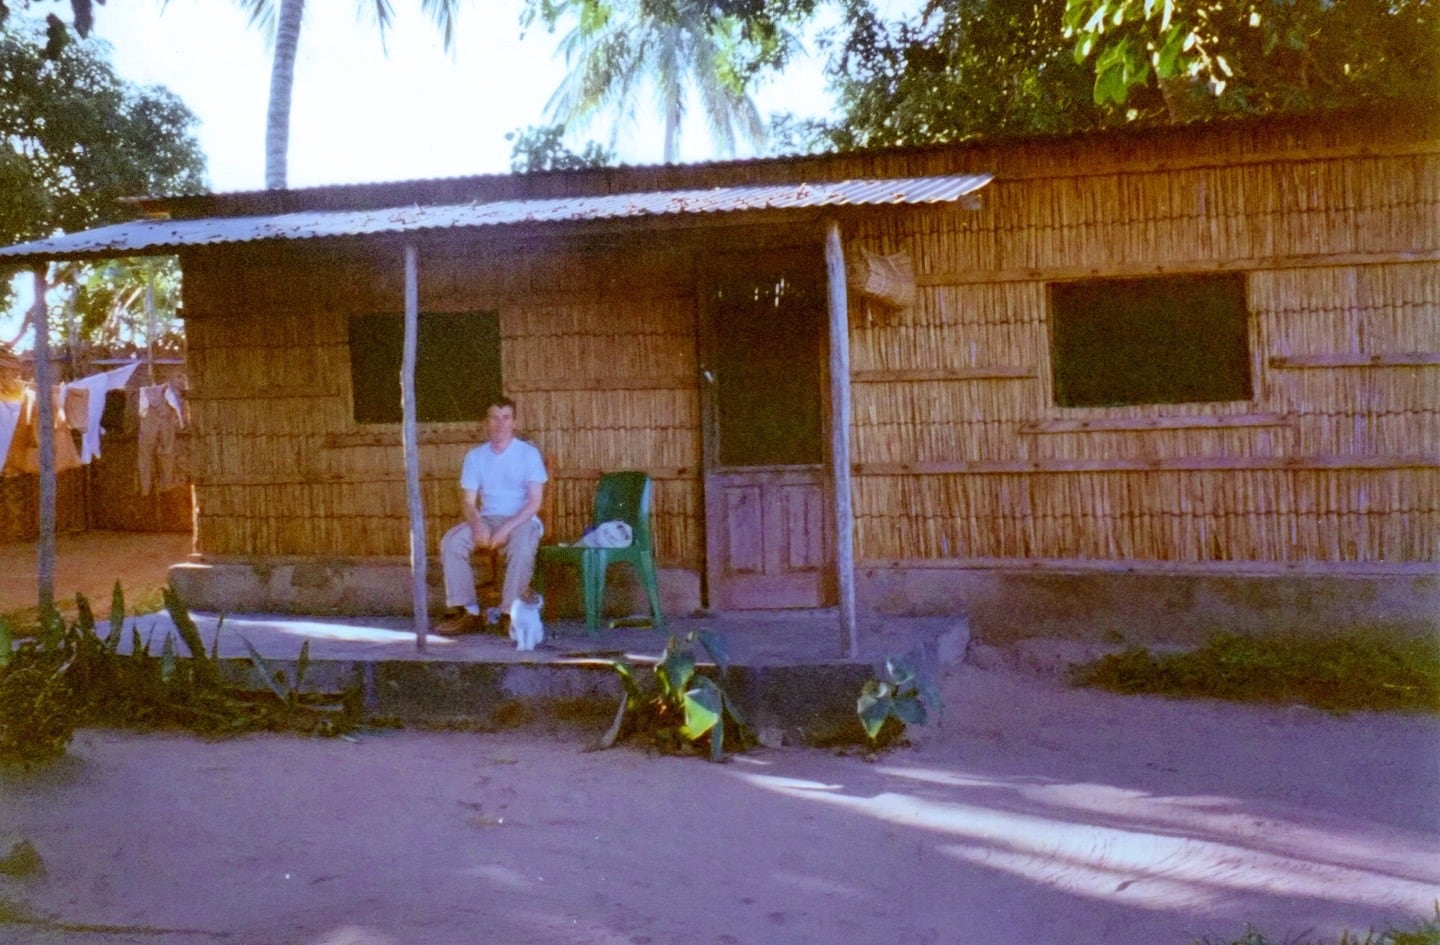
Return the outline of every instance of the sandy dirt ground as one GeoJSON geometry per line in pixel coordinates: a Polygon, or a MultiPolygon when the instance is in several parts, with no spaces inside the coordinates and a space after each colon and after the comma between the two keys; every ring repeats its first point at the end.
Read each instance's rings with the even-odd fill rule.
{"type": "Polygon", "coordinates": [[[1254,707],[1121,696],[1069,689],[1056,679],[1010,668],[992,658],[954,668],[943,682],[946,708],[943,724],[914,730],[914,745],[872,759],[811,749],[762,749],[720,765],[623,748],[587,754],[585,731],[368,732],[348,741],[271,736],[211,742],[175,735],[84,730],[64,760],[42,771],[0,773],[0,853],[27,839],[43,860],[44,875],[0,876],[0,942],[34,945],[125,943],[284,945],[456,945],[480,942],[555,945],[868,945],[874,943],[1173,945],[1234,941],[1252,923],[1280,942],[1431,918],[1440,894],[1440,719],[1368,713],[1337,717],[1298,707],[1254,707]]]}
{"type": "MultiPolygon", "coordinates": [[[[57,605],[71,613],[76,592],[87,595],[99,615],[108,614],[113,586],[119,579],[128,602],[158,602],[158,590],[166,583],[168,565],[185,560],[192,547],[189,533],[137,533],[98,531],[57,535],[54,592],[57,605]]],[[[35,608],[37,599],[37,550],[34,542],[0,544],[0,614],[35,608]]]]}

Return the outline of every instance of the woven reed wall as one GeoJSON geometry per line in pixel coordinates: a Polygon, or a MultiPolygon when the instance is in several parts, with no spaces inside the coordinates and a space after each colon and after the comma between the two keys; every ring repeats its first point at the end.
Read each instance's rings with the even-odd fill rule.
{"type": "MultiPolygon", "coordinates": [[[[807,159],[785,163],[606,173],[605,188],[982,171],[998,173],[976,212],[934,208],[847,217],[847,248],[912,254],[920,282],[915,306],[896,313],[851,298],[857,556],[862,560],[1065,558],[1167,561],[1435,561],[1440,529],[1440,144],[1416,144],[1391,126],[1347,130],[1286,125],[1166,133],[807,159]],[[1243,403],[1064,409],[1053,406],[1046,283],[1074,278],[1214,271],[1246,272],[1255,398],[1243,403]]],[[[199,251],[186,258],[186,301],[200,549],[208,555],[404,556],[408,535],[398,428],[357,426],[350,417],[348,315],[401,309],[400,250],[296,243],[276,250],[199,251]]],[[[435,242],[421,251],[422,311],[499,311],[506,390],[518,399],[521,431],[544,450],[552,476],[543,515],[553,537],[573,537],[587,521],[594,480],[603,469],[646,468],[655,477],[659,555],[667,567],[703,566],[700,407],[696,380],[697,276],[717,241],[744,242],[722,227],[597,243],[516,244],[491,236],[435,242]]],[[[421,464],[430,548],[457,518],[456,475],[465,450],[483,436],[479,422],[423,426],[421,464]]]]}
{"type": "MultiPolygon", "coordinates": [[[[0,543],[32,541],[39,537],[39,477],[32,474],[0,477],[0,543]]],[[[56,529],[62,532],[84,531],[87,527],[89,500],[86,484],[86,470],[82,468],[64,471],[56,476],[56,529]]]]}
{"type": "Polygon", "coordinates": [[[1096,153],[1092,171],[1074,160],[1045,177],[1043,167],[1028,165],[988,187],[980,212],[953,214],[935,211],[862,225],[851,244],[914,255],[920,286],[916,305],[899,313],[858,304],[853,339],[857,545],[859,558],[873,560],[1053,558],[1177,562],[1239,561],[1428,562],[1440,558],[1440,143],[1399,146],[1393,154],[1321,151],[1318,140],[1242,140],[1236,158],[1206,161],[1206,142],[1168,168],[1148,154],[1143,174],[1096,153]],[[1075,278],[1219,271],[1246,273],[1254,398],[1247,402],[1084,408],[1054,406],[1046,285],[1075,278]]]}
{"type": "MultiPolygon", "coordinates": [[[[370,251],[349,253],[251,253],[243,264],[230,255],[199,255],[185,264],[200,548],[211,556],[260,555],[397,556],[407,554],[409,530],[398,426],[356,424],[351,416],[348,315],[400,310],[399,261],[370,251]]],[[[505,390],[517,400],[521,434],[543,450],[551,477],[542,514],[552,538],[572,538],[588,524],[595,483],[602,470],[645,469],[654,476],[658,555],[667,566],[700,567],[699,403],[696,389],[694,280],[689,254],[635,248],[614,256],[573,251],[532,255],[438,245],[422,253],[422,311],[499,311],[505,390]]],[[[458,474],[465,452],[485,436],[479,419],[472,423],[426,424],[421,431],[421,472],[428,544],[433,554],[444,531],[459,520],[458,474]]]]}

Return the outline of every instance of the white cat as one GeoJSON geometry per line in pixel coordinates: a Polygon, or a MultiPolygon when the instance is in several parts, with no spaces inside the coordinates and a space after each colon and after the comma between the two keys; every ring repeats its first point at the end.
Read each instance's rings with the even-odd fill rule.
{"type": "Polygon", "coordinates": [[[517,649],[523,651],[533,651],[544,639],[544,629],[541,616],[544,601],[542,596],[532,590],[528,590],[512,603],[509,614],[510,618],[509,633],[510,638],[515,641],[517,649]]]}

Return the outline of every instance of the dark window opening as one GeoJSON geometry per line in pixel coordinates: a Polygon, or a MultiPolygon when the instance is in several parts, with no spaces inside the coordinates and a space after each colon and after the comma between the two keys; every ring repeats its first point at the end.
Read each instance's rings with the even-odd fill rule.
{"type": "Polygon", "coordinates": [[[1241,274],[1061,282],[1050,286],[1053,372],[1056,404],[1065,407],[1111,406],[1248,400],[1252,395],[1245,279],[1241,274]]]}
{"type": "Polygon", "coordinates": [[[718,438],[717,462],[722,466],[805,465],[821,463],[824,455],[823,409],[821,399],[826,317],[823,262],[800,254],[784,262],[752,263],[749,268],[715,274],[711,300],[715,336],[712,347],[712,367],[718,376],[715,403],[718,438]]]}
{"type": "MultiPolygon", "coordinates": [[[[497,312],[453,314],[422,313],[418,319],[415,383],[417,421],[424,422],[474,421],[482,416],[485,403],[502,392],[499,325],[497,312]]],[[[404,318],[398,314],[353,316],[348,327],[354,414],[356,423],[399,423],[402,419],[400,376],[404,337],[404,318]]]]}

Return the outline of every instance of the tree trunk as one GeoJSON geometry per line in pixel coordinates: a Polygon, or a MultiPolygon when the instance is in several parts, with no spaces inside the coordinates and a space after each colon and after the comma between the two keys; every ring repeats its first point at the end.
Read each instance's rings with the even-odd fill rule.
{"type": "Polygon", "coordinates": [[[304,0],[281,0],[275,38],[266,133],[266,189],[285,189],[287,185],[288,143],[295,63],[304,8],[304,0]]]}
{"type": "Polygon", "coordinates": [[[667,103],[665,111],[665,121],[663,151],[663,161],[667,164],[672,164],[678,162],[678,143],[680,127],[681,109],[677,90],[677,98],[667,103]]]}

